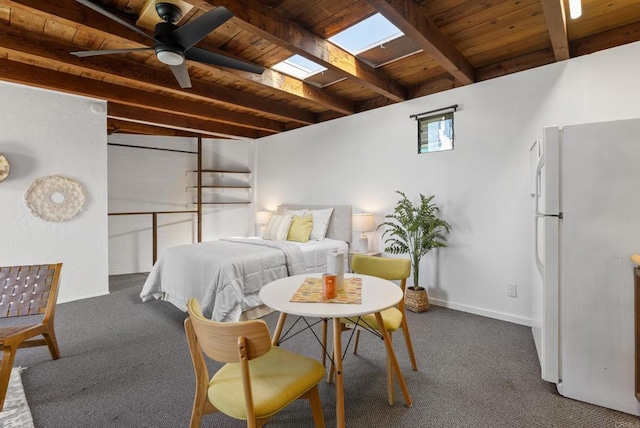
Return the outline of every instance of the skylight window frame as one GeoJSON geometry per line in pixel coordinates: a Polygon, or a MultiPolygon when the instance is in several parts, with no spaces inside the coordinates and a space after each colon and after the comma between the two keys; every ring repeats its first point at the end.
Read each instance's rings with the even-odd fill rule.
{"type": "Polygon", "coordinates": [[[327,68],[316,63],[298,54],[295,54],[276,64],[271,67],[272,69],[281,73],[286,74],[293,77],[297,79],[304,80],[311,77],[324,72],[328,70],[327,68]],[[297,64],[290,60],[297,57],[299,57],[312,64],[316,65],[320,69],[313,71],[309,71],[305,73],[306,69],[302,66],[297,64]],[[303,73],[298,73],[287,70],[287,66],[288,67],[295,70],[299,70],[303,73]]]}
{"type": "Polygon", "coordinates": [[[355,56],[366,51],[383,45],[383,44],[406,35],[404,33],[379,12],[361,21],[347,28],[346,28],[327,39],[327,41],[355,56]],[[385,21],[387,25],[393,28],[395,32],[379,40],[374,40],[367,44],[357,49],[351,49],[345,46],[346,45],[335,40],[335,39],[347,32],[360,31],[357,27],[362,26],[368,21],[373,18],[379,18],[385,21]]]}
{"type": "Polygon", "coordinates": [[[352,51],[336,42],[329,40],[328,41],[333,44],[339,47],[352,55],[357,56],[362,53],[375,48],[381,47],[385,44],[402,37],[406,35],[400,31],[393,35],[387,37],[377,42],[373,42],[370,44],[356,51],[352,51]]]}

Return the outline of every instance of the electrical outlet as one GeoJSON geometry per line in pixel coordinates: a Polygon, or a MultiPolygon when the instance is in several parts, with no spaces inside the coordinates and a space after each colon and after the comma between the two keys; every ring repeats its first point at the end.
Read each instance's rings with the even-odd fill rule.
{"type": "Polygon", "coordinates": [[[507,286],[507,295],[510,297],[517,297],[517,285],[513,283],[509,283],[507,286]]]}

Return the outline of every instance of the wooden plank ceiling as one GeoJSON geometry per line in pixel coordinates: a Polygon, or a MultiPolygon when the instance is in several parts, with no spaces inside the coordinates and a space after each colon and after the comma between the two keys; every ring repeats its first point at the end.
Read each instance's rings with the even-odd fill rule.
{"type": "MultiPolygon", "coordinates": [[[[228,9],[235,15],[198,43],[197,47],[255,63],[266,69],[261,75],[187,60],[192,88],[181,89],[168,66],[159,62],[153,51],[78,58],[71,51],[151,47],[154,41],[73,0],[0,0],[0,80],[24,84],[108,100],[108,132],[165,135],[211,135],[258,138],[512,73],[640,40],[640,2],[633,0],[582,0],[583,16],[575,20],[568,19],[568,0],[183,0],[193,6],[176,25],[182,26],[220,5],[228,9]],[[418,51],[375,68],[365,56],[355,56],[325,40],[378,11],[402,31],[418,51]],[[285,75],[270,68],[296,53],[328,69],[324,78],[338,82],[324,86],[285,75]]],[[[153,36],[153,28],[138,19],[150,0],[94,0],[128,23],[153,36]]]]}

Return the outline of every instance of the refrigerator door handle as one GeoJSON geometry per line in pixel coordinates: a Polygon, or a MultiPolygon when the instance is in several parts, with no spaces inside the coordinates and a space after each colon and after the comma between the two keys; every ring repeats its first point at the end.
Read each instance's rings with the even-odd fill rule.
{"type": "Polygon", "coordinates": [[[534,240],[535,244],[534,248],[535,258],[536,265],[541,278],[544,278],[544,265],[540,257],[539,250],[540,246],[539,245],[539,220],[544,217],[536,214],[534,217],[535,226],[534,229],[534,235],[535,233],[534,240]]]}
{"type": "Polygon", "coordinates": [[[546,215],[538,213],[534,217],[535,226],[534,227],[534,241],[535,245],[534,246],[535,260],[538,271],[541,277],[544,278],[545,276],[545,266],[543,262],[540,257],[539,248],[540,250],[539,235],[539,225],[540,221],[546,218],[557,218],[562,219],[562,212],[558,215],[546,215]]]}
{"type": "MultiPolygon", "coordinates": [[[[561,211],[557,214],[551,214],[541,213],[539,207],[539,203],[541,192],[540,190],[541,186],[541,171],[545,164],[544,156],[541,156],[538,161],[536,168],[535,180],[536,182],[535,188],[535,192],[532,196],[534,197],[535,201],[535,212],[534,216],[537,218],[542,217],[557,217],[561,219],[564,217],[561,211]]],[[[537,222],[536,225],[537,228],[537,222]]]]}
{"type": "Polygon", "coordinates": [[[561,219],[563,218],[563,213],[561,212],[558,214],[546,214],[537,212],[534,216],[536,218],[553,217],[561,219]]]}
{"type": "Polygon", "coordinates": [[[534,198],[535,202],[534,221],[535,225],[534,230],[534,240],[535,244],[534,246],[535,262],[539,273],[542,278],[544,278],[544,265],[540,257],[539,251],[540,247],[539,240],[539,226],[540,218],[543,217],[539,210],[540,189],[541,183],[540,176],[541,178],[541,171],[544,165],[544,156],[540,156],[536,167],[535,180],[535,193],[534,198]]]}
{"type": "MultiPolygon", "coordinates": [[[[536,229],[537,233],[537,217],[544,215],[540,213],[539,208],[540,191],[541,183],[541,171],[544,166],[545,162],[544,160],[544,156],[540,156],[536,168],[535,181],[536,181],[534,198],[535,202],[536,229]]],[[[536,242],[537,244],[537,239],[536,242]]]]}

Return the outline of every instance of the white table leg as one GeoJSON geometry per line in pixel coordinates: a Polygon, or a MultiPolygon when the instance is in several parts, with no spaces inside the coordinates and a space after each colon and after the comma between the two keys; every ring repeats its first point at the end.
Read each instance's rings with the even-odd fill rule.
{"type": "Polygon", "coordinates": [[[272,345],[277,346],[282,332],[283,328],[287,315],[286,313],[282,312],[281,312],[277,323],[276,328],[272,337],[272,345]]]}

